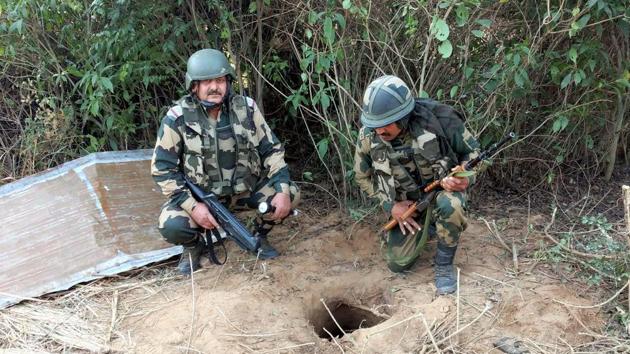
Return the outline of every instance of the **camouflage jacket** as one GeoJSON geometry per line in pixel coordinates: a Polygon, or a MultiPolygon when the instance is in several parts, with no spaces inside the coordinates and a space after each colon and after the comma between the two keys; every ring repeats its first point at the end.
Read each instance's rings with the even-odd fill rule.
{"type": "Polygon", "coordinates": [[[289,173],[284,158],[284,149],[267,124],[257,106],[251,98],[233,94],[230,100],[228,112],[225,103],[219,118],[219,124],[190,96],[185,96],[169,109],[160,126],[151,164],[151,172],[154,179],[165,195],[174,203],[190,213],[196,203],[184,183],[184,174],[201,187],[218,195],[232,195],[252,190],[255,184],[262,178],[268,178],[277,192],[289,193],[289,173]]]}
{"type": "MultiPolygon", "coordinates": [[[[445,176],[452,167],[466,162],[478,156],[479,150],[479,143],[465,127],[462,121],[458,119],[450,121],[444,132],[445,136],[441,137],[426,128],[426,124],[421,124],[424,117],[418,114],[417,108],[412,114],[407,125],[401,132],[397,138],[390,142],[382,140],[372,129],[364,127],[360,130],[354,158],[354,169],[356,181],[361,189],[366,192],[368,196],[378,198],[384,210],[390,212],[395,202],[410,199],[419,198],[421,193],[417,185],[445,176]]],[[[470,176],[468,181],[474,184],[474,176],[470,176]]]]}

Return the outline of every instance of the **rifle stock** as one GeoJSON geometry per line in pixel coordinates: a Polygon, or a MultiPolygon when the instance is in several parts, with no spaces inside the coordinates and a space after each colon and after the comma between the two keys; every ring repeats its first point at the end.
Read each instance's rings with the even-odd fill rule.
{"type": "MultiPolygon", "coordinates": [[[[510,132],[501,140],[480,153],[476,158],[468,162],[464,165],[457,166],[453,172],[449,173],[446,177],[429,182],[418,187],[423,192],[423,196],[414,203],[406,210],[400,218],[404,220],[412,215],[416,212],[420,212],[427,208],[437,194],[438,191],[442,190],[441,185],[441,181],[445,178],[454,175],[459,172],[472,170],[481,162],[487,159],[496,153],[502,146],[515,137],[515,132],[510,132]]],[[[397,219],[392,219],[381,228],[383,232],[388,231],[395,227],[398,223],[397,219]]]]}
{"type": "Polygon", "coordinates": [[[184,177],[186,185],[189,189],[196,200],[205,204],[218,223],[226,232],[229,238],[233,240],[238,246],[247,251],[256,252],[260,246],[260,239],[252,234],[225,206],[223,206],[214,193],[210,193],[206,194],[201,188],[196,185],[185,176],[184,177]]]}

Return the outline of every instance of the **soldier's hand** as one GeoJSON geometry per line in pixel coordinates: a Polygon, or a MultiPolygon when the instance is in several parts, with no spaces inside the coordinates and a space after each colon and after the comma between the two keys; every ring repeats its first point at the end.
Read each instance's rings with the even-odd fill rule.
{"type": "Polygon", "coordinates": [[[412,218],[417,214],[415,212],[410,216],[404,219],[403,220],[403,215],[410,207],[414,202],[409,200],[406,200],[395,203],[391,211],[392,217],[398,221],[398,225],[403,235],[407,235],[407,231],[413,234],[416,232],[421,230],[421,226],[412,218]]]}
{"type": "Polygon", "coordinates": [[[441,187],[445,190],[451,192],[460,192],[465,191],[469,184],[468,178],[464,177],[456,177],[450,176],[442,179],[440,183],[441,187]]]}
{"type": "Polygon", "coordinates": [[[209,211],[207,207],[204,203],[197,203],[192,212],[191,216],[196,223],[200,226],[206,229],[210,230],[215,228],[219,226],[217,221],[209,211]]]}
{"type": "Polygon", "coordinates": [[[281,220],[287,217],[291,209],[291,204],[290,195],[283,193],[277,193],[272,200],[271,203],[272,206],[276,208],[272,216],[272,220],[281,220]]]}

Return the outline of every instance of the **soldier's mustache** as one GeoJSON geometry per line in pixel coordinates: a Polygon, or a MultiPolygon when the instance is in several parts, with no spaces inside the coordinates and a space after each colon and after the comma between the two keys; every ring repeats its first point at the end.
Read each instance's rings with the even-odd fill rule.
{"type": "Polygon", "coordinates": [[[222,92],[221,92],[217,90],[211,90],[207,92],[207,95],[222,95],[222,92]]]}

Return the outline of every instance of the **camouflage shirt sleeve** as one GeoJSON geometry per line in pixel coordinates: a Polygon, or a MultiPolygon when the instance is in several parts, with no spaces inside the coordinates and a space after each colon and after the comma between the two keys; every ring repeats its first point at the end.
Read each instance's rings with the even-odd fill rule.
{"type": "MultiPolygon", "coordinates": [[[[459,165],[463,164],[477,157],[480,151],[480,145],[476,138],[465,128],[465,127],[462,121],[460,124],[446,132],[451,147],[457,156],[459,165]]],[[[467,177],[471,186],[476,180],[475,175],[474,175],[467,177]]]]}
{"type": "Polygon", "coordinates": [[[253,118],[256,129],[256,133],[259,143],[257,149],[263,165],[263,169],[267,172],[267,176],[277,193],[283,192],[289,195],[289,186],[290,176],[288,168],[284,158],[285,150],[280,142],[266,122],[262,114],[253,100],[249,99],[254,109],[253,118]]]}
{"type": "Polygon", "coordinates": [[[354,162],[354,166],[353,170],[355,175],[355,180],[360,188],[362,190],[371,198],[378,198],[381,205],[386,212],[390,212],[393,206],[393,200],[390,200],[385,193],[379,193],[374,189],[373,172],[374,174],[373,164],[370,152],[371,144],[371,132],[364,127],[359,132],[358,140],[355,149],[354,162]]]}
{"type": "Polygon", "coordinates": [[[172,202],[179,206],[190,214],[197,203],[190,192],[185,186],[184,176],[180,166],[181,159],[183,152],[183,139],[180,130],[183,124],[183,117],[180,105],[171,108],[165,117],[163,118],[159,129],[151,163],[151,175],[161,190],[163,194],[170,198],[172,202]]]}

